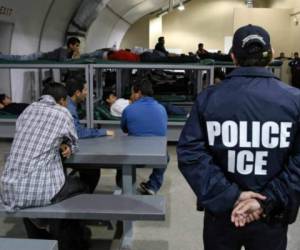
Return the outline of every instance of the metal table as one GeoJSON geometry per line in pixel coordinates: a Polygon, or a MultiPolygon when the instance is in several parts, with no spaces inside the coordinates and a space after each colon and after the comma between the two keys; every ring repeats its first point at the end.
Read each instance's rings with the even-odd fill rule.
{"type": "MultiPolygon", "coordinates": [[[[79,140],[79,151],[77,152],[70,158],[65,161],[65,167],[74,167],[78,166],[82,167],[109,168],[122,168],[122,190],[123,194],[133,194],[134,190],[132,182],[135,168],[143,167],[158,168],[165,168],[167,164],[167,137],[142,137],[122,135],[116,135],[112,137],[104,137],[88,139],[83,139],[79,140]]],[[[133,223],[125,220],[123,228],[122,248],[130,249],[132,242],[133,230],[133,223]]]]}

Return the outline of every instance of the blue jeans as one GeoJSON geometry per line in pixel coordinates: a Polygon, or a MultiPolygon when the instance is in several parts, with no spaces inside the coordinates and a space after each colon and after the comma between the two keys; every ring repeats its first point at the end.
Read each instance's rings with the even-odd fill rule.
{"type": "Polygon", "coordinates": [[[160,104],[164,106],[168,115],[187,115],[188,112],[182,108],[172,104],[168,102],[160,102],[160,104]]]}
{"type": "MultiPolygon", "coordinates": [[[[148,182],[147,180],[147,184],[148,188],[149,188],[155,192],[157,192],[161,187],[163,183],[164,178],[164,174],[166,170],[166,168],[154,168],[151,175],[150,176],[148,182]]],[[[168,153],[167,158],[167,162],[169,162],[170,158],[168,153]]]]}

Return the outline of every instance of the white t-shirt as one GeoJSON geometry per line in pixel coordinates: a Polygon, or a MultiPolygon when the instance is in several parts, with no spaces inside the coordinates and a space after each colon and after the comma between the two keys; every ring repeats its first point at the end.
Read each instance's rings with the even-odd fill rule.
{"type": "Polygon", "coordinates": [[[128,99],[120,98],[118,99],[114,102],[110,108],[110,111],[112,115],[117,117],[121,117],[122,115],[123,110],[127,107],[130,103],[128,99]]]}

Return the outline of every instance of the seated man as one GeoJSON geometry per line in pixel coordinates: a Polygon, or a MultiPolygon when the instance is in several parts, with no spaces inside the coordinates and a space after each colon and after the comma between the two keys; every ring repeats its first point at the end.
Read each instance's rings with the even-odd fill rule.
{"type": "Polygon", "coordinates": [[[30,104],[22,103],[13,103],[11,98],[8,96],[4,94],[0,94],[0,111],[5,111],[3,112],[15,115],[20,115],[29,105],[30,104]]]}
{"type": "MultiPolygon", "coordinates": [[[[29,106],[19,117],[16,124],[16,131],[9,155],[6,161],[4,171],[1,178],[1,199],[7,210],[11,211],[22,208],[33,207],[46,206],[60,201],[85,190],[84,186],[78,179],[72,178],[66,178],[62,164],[60,154],[60,150],[63,157],[68,157],[73,153],[77,143],[77,137],[71,115],[65,107],[67,94],[66,90],[62,84],[56,83],[52,83],[47,85],[43,91],[43,95],[40,99],[29,106]]],[[[80,229],[80,225],[78,221],[57,220],[53,221],[49,220],[50,233],[44,229],[40,229],[41,225],[34,220],[24,219],[25,224],[28,236],[34,238],[53,238],[59,240],[60,249],[83,249],[78,247],[80,245],[81,233],[75,233],[80,229]],[[74,233],[70,232],[71,227],[74,233]],[[65,233],[69,230],[68,235],[65,233]]]]}
{"type": "Polygon", "coordinates": [[[165,38],[163,37],[159,37],[158,40],[157,44],[155,46],[155,50],[161,52],[163,55],[168,56],[169,54],[170,53],[166,50],[165,45],[165,38]]]}
{"type": "MultiPolygon", "coordinates": [[[[123,112],[121,122],[121,126],[122,130],[130,136],[166,136],[167,130],[167,114],[165,108],[155,100],[152,98],[153,92],[151,84],[148,79],[142,79],[132,86],[132,98],[133,104],[129,105],[123,112]]],[[[140,185],[141,190],[146,194],[155,194],[160,188],[163,182],[163,176],[166,169],[154,169],[147,182],[142,182],[140,185]]]]}
{"type": "MultiPolygon", "coordinates": [[[[87,84],[84,79],[76,78],[72,78],[67,80],[66,87],[68,93],[67,102],[67,107],[73,117],[73,121],[79,138],[88,138],[106,136],[113,136],[115,131],[104,129],[87,128],[80,124],[80,122],[77,110],[77,105],[85,101],[87,94],[87,84]]],[[[100,176],[100,169],[93,169],[89,170],[79,170],[80,175],[80,179],[89,187],[90,193],[93,193],[98,183],[100,176]]]]}
{"type": "MultiPolygon", "coordinates": [[[[124,109],[130,104],[133,102],[129,99],[119,98],[112,92],[107,92],[103,97],[104,101],[110,106],[110,111],[112,116],[121,117],[124,109]]],[[[187,113],[184,109],[174,105],[168,102],[160,102],[160,104],[164,106],[166,110],[168,115],[187,115],[187,113]]]]}
{"type": "Polygon", "coordinates": [[[199,43],[198,46],[198,50],[196,51],[196,55],[198,55],[200,57],[205,54],[208,54],[208,51],[204,49],[204,44],[203,43],[199,43]]]}

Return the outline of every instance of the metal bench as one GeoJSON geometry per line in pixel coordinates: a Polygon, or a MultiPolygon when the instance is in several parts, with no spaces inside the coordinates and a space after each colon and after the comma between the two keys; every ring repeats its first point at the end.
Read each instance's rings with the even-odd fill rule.
{"type": "Polygon", "coordinates": [[[45,240],[25,239],[5,238],[0,238],[0,250],[58,250],[58,246],[57,241],[53,240],[45,240]]]}
{"type": "MultiPolygon", "coordinates": [[[[48,206],[22,209],[15,212],[7,212],[2,204],[0,202],[0,217],[29,218],[62,219],[72,219],[95,220],[105,220],[126,221],[124,222],[143,220],[164,220],[166,211],[165,198],[159,195],[153,196],[131,195],[112,195],[90,194],[82,194],[65,200],[59,203],[48,206]]],[[[127,237],[128,233],[127,230],[132,231],[131,227],[122,232],[123,236],[120,245],[120,249],[131,249],[131,236],[127,237]]]]}
{"type": "Polygon", "coordinates": [[[112,195],[90,194],[82,194],[65,200],[59,203],[48,206],[22,209],[15,212],[7,212],[2,204],[0,202],[0,216],[4,217],[27,218],[42,218],[71,219],[98,220],[122,220],[126,221],[147,220],[165,220],[165,198],[161,196],[123,195],[112,195]]]}

